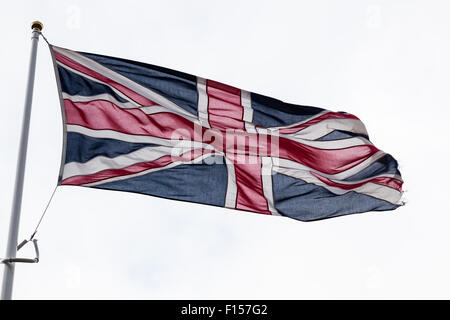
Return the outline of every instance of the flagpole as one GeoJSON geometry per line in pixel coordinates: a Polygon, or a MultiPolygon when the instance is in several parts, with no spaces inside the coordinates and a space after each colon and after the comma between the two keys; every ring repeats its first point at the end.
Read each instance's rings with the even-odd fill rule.
{"type": "MultiPolygon", "coordinates": [[[[43,27],[42,23],[38,21],[34,21],[31,26],[32,30],[32,43],[28,77],[21,133],[18,160],[16,170],[16,174],[13,201],[10,220],[8,240],[7,245],[6,258],[16,258],[18,239],[18,234],[23,191],[25,168],[28,142],[32,101],[35,74],[37,47],[40,33],[43,27]]],[[[10,300],[12,297],[12,292],[15,267],[15,262],[4,262],[4,268],[1,297],[2,300],[10,300]]]]}

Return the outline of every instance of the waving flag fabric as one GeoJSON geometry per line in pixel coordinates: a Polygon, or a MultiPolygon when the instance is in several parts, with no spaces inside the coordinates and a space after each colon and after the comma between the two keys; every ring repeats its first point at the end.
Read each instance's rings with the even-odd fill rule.
{"type": "Polygon", "coordinates": [[[369,211],[392,210],[401,205],[402,181],[396,160],[373,145],[369,140],[365,126],[356,116],[342,112],[334,112],[320,108],[290,104],[214,81],[153,65],[90,53],[78,52],[51,46],[57,78],[64,122],[64,146],[59,184],[125,191],[266,214],[285,216],[306,221],[369,211]]]}

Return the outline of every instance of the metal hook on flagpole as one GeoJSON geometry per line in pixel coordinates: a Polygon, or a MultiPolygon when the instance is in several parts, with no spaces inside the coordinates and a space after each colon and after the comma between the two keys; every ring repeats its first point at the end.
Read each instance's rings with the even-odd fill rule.
{"type": "Polygon", "coordinates": [[[36,256],[34,259],[26,258],[8,258],[0,259],[0,263],[6,263],[4,264],[11,263],[38,263],[39,261],[39,250],[37,242],[37,238],[32,240],[25,240],[20,243],[17,247],[17,251],[19,251],[26,243],[31,242],[33,243],[35,251],[36,256]]]}

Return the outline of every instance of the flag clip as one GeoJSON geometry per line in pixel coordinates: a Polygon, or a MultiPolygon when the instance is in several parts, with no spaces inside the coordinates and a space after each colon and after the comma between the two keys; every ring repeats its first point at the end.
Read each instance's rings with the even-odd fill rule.
{"type": "Polygon", "coordinates": [[[31,240],[25,240],[20,243],[17,248],[17,251],[21,249],[26,243],[31,242],[33,243],[36,255],[37,256],[33,259],[27,258],[10,258],[0,259],[0,263],[6,263],[4,264],[11,263],[38,263],[39,261],[39,250],[37,242],[37,239],[33,239],[31,240]]]}

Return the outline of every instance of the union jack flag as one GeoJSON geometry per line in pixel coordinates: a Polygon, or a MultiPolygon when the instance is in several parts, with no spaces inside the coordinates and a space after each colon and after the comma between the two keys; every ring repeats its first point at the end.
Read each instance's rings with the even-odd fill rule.
{"type": "Polygon", "coordinates": [[[214,81],[153,65],[90,53],[77,52],[51,45],[61,104],[64,127],[63,155],[58,184],[126,191],[265,214],[285,216],[306,221],[369,211],[393,210],[401,205],[402,181],[397,162],[392,156],[378,149],[370,142],[365,126],[356,116],[343,112],[335,112],[315,107],[290,104],[214,81]]]}

